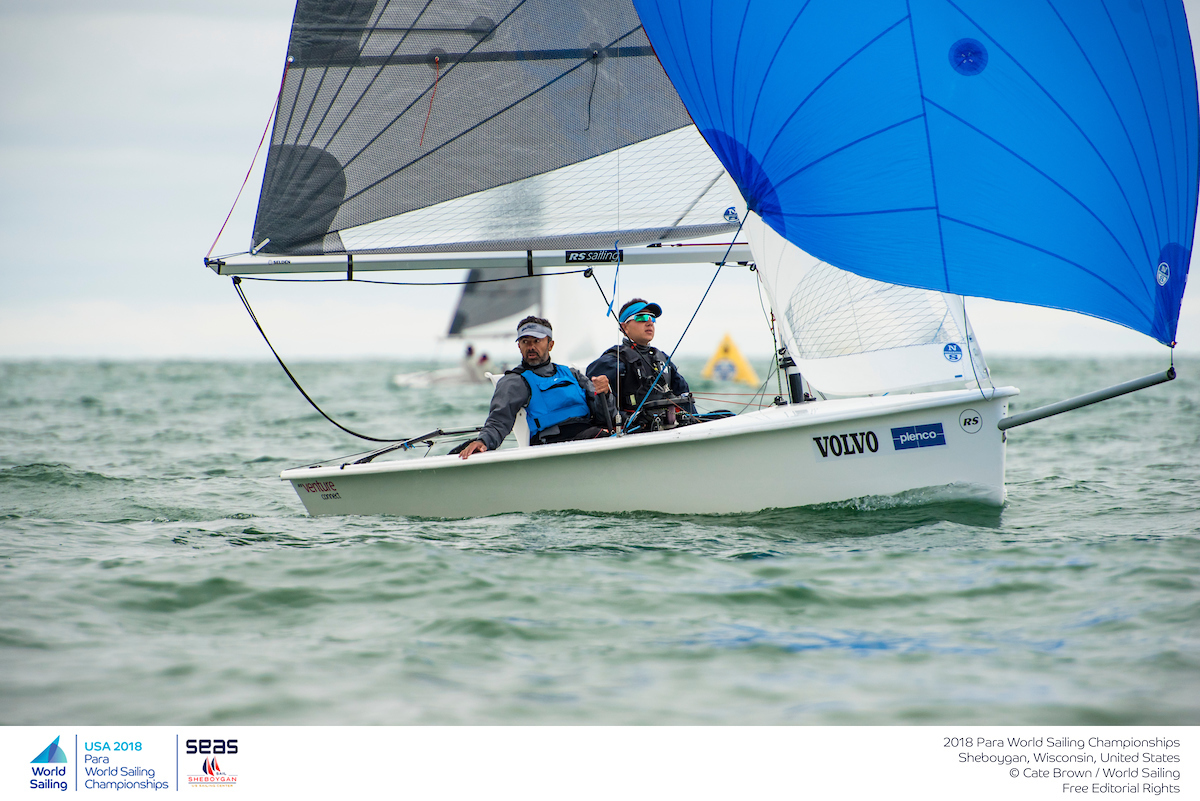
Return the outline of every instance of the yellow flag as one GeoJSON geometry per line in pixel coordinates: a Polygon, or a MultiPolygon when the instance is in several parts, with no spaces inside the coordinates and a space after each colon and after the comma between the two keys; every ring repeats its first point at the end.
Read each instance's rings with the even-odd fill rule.
{"type": "Polygon", "coordinates": [[[701,373],[702,378],[720,381],[729,381],[743,383],[755,386],[759,385],[759,379],[755,371],[738,349],[731,336],[727,333],[701,373]]]}

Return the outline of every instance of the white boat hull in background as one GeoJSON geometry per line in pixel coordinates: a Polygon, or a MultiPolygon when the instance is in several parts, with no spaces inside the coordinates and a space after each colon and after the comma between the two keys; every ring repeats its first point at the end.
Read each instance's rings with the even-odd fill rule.
{"type": "Polygon", "coordinates": [[[592,512],[648,511],[687,514],[727,514],[810,505],[935,488],[929,500],[967,499],[1000,506],[1004,502],[1005,437],[996,427],[1016,389],[1004,388],[834,400],[777,407],[674,430],[589,441],[502,450],[475,455],[468,460],[447,456],[289,469],[280,476],[291,483],[311,515],[382,514],[445,518],[471,518],[502,513],[568,509],[592,512]]]}

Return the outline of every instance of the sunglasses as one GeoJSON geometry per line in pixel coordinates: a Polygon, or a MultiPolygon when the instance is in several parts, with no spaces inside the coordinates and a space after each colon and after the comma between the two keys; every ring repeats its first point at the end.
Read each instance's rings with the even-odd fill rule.
{"type": "Polygon", "coordinates": [[[630,317],[628,321],[639,322],[652,322],[656,320],[655,315],[648,313],[639,313],[630,317]]]}

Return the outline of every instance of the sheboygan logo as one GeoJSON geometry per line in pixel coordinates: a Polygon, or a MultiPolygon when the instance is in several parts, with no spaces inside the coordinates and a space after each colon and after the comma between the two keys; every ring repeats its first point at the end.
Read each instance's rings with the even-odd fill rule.
{"type": "Polygon", "coordinates": [[[222,786],[227,787],[236,785],[238,779],[237,775],[222,770],[216,758],[205,758],[202,763],[199,773],[187,775],[187,782],[189,787],[211,787],[222,786]]]}
{"type": "Polygon", "coordinates": [[[213,755],[204,758],[201,764],[199,773],[187,775],[187,784],[191,787],[230,787],[236,785],[239,776],[221,769],[217,756],[224,760],[226,755],[238,754],[238,741],[234,739],[187,739],[186,744],[187,754],[213,755]]]}
{"type": "Polygon", "coordinates": [[[65,792],[68,788],[68,784],[65,778],[68,759],[66,754],[59,745],[60,737],[56,737],[44,750],[31,760],[33,777],[30,782],[30,789],[56,789],[65,792]],[[52,764],[58,764],[58,767],[47,767],[52,764]]]}
{"type": "Polygon", "coordinates": [[[891,429],[895,451],[946,445],[945,434],[941,423],[928,424],[891,429]]]}

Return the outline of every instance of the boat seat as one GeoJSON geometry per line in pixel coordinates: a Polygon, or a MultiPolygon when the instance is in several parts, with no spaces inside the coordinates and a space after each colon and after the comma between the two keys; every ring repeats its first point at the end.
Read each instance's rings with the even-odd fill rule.
{"type": "MultiPolygon", "coordinates": [[[[518,448],[523,447],[528,447],[530,437],[525,408],[521,408],[517,413],[512,432],[518,448]]],[[[486,371],[484,375],[492,384],[494,388],[496,384],[503,376],[503,373],[498,375],[486,371]]]]}

